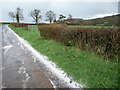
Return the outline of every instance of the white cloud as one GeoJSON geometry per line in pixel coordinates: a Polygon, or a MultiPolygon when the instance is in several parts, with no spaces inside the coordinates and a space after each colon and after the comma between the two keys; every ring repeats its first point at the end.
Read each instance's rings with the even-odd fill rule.
{"type": "MultiPolygon", "coordinates": [[[[75,3],[71,2],[53,2],[49,1],[51,2],[13,2],[9,3],[11,2],[6,2],[0,3],[0,7],[2,7],[2,14],[0,16],[2,15],[3,16],[2,21],[11,21],[11,19],[8,15],[8,12],[11,11],[16,11],[14,10],[18,7],[21,7],[23,9],[23,13],[24,17],[25,17],[23,22],[31,22],[34,20],[30,17],[28,17],[29,12],[35,8],[40,9],[41,11],[42,18],[41,22],[45,22],[46,16],[45,18],[45,13],[49,10],[51,10],[55,12],[56,14],[56,18],[58,19],[60,14],[62,14],[66,16],[67,18],[69,14],[72,14],[73,17],[87,19],[102,17],[106,16],[113,15],[113,14],[118,12],[118,3],[116,2],[109,2],[109,3],[104,2],[98,3],[100,2],[91,2],[93,3],[86,2],[88,3],[84,2],[73,2],[75,3]]],[[[1,18],[0,20],[1,22],[1,18]]]]}
{"type": "Polygon", "coordinates": [[[98,14],[92,17],[88,18],[83,18],[86,19],[93,19],[98,18],[102,18],[106,16],[110,16],[118,14],[119,13],[115,13],[113,14],[98,14]]]}

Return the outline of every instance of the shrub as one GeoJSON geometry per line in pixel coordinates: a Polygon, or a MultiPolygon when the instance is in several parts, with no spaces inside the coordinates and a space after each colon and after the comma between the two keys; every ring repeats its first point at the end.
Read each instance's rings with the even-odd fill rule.
{"type": "Polygon", "coordinates": [[[23,28],[27,29],[28,25],[29,24],[21,23],[11,23],[11,25],[15,26],[13,27],[23,28]]]}
{"type": "Polygon", "coordinates": [[[61,25],[45,25],[43,26],[39,26],[40,34],[43,37],[47,39],[49,39],[57,41],[63,43],[68,46],[76,46],[81,49],[85,50],[89,50],[94,52],[98,52],[97,53],[105,55],[111,58],[114,57],[119,57],[120,53],[119,46],[120,48],[120,33],[119,28],[114,27],[112,28],[94,28],[78,27],[69,27],[61,25]]]}
{"type": "Polygon", "coordinates": [[[40,35],[45,38],[47,39],[51,39],[56,41],[60,41],[61,35],[63,28],[65,28],[65,26],[57,25],[44,25],[42,26],[38,26],[39,32],[40,30],[40,35]]]}

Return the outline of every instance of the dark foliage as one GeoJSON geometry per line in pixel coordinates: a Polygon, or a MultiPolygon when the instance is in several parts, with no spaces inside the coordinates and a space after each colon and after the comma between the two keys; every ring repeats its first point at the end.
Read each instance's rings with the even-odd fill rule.
{"type": "Polygon", "coordinates": [[[45,38],[48,39],[49,39],[60,42],[68,46],[76,46],[81,49],[84,50],[89,50],[93,52],[98,52],[96,53],[101,54],[109,57],[110,58],[116,57],[119,58],[120,52],[120,29],[116,27],[110,28],[89,28],[81,27],[83,28],[79,27],[70,27],[59,25],[46,25],[42,26],[39,26],[40,35],[45,38]]]}

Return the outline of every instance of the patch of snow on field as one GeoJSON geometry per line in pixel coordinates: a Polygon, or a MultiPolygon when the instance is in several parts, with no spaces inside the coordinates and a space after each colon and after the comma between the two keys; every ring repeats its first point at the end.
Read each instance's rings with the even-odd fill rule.
{"type": "Polygon", "coordinates": [[[20,37],[13,31],[7,26],[8,29],[13,33],[14,33],[14,34],[18,39],[23,46],[25,46],[25,48],[29,51],[31,51],[31,53],[33,56],[35,60],[35,57],[42,63],[54,74],[63,82],[70,88],[82,88],[85,86],[82,84],[80,84],[74,81],[73,81],[72,77],[68,77],[66,73],[61,69],[56,66],[56,64],[51,61],[48,61],[50,60],[46,57],[48,56],[44,56],[37,51],[31,46],[30,45],[29,43],[20,37]]]}

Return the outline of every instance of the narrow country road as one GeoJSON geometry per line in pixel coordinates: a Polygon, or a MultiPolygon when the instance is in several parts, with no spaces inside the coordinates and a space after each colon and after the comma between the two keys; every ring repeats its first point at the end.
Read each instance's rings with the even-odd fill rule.
{"type": "Polygon", "coordinates": [[[2,86],[2,26],[0,26],[0,90],[2,86]]]}
{"type": "Polygon", "coordinates": [[[45,56],[41,54],[32,48],[25,40],[21,38],[15,33],[6,25],[2,25],[1,27],[0,25],[0,75],[0,87],[3,88],[67,88],[67,90],[72,90],[72,88],[78,88],[81,90],[81,87],[83,87],[83,85],[76,82],[71,78],[69,78],[65,72],[59,68],[52,62],[45,56]]]}
{"type": "Polygon", "coordinates": [[[2,42],[3,51],[2,64],[2,82],[3,86],[1,87],[6,88],[53,88],[53,87],[50,81],[49,80],[36,64],[34,63],[34,59],[29,53],[25,51],[23,47],[18,41],[14,34],[9,31],[5,26],[3,26],[3,30],[0,30],[1,37],[0,38],[0,43],[1,45],[1,40],[2,42]],[[1,39],[2,36],[2,40],[1,39]]]}

